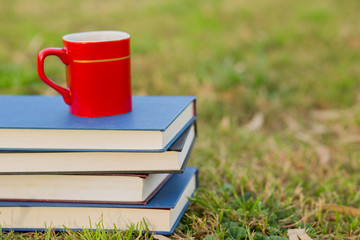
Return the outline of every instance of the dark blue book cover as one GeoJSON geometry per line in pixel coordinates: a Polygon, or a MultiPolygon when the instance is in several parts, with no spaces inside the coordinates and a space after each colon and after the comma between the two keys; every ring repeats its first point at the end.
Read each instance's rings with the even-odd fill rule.
{"type": "MultiPolygon", "coordinates": [[[[78,208],[116,208],[143,209],[145,213],[146,210],[157,209],[167,209],[169,210],[174,209],[180,200],[194,176],[196,180],[196,186],[197,184],[197,175],[198,169],[195,167],[187,167],[183,174],[174,174],[150,201],[145,205],[119,204],[88,203],[69,203],[47,202],[38,202],[0,201],[0,211],[5,212],[6,208],[17,207],[24,207],[22,211],[27,214],[30,213],[25,208],[38,207],[46,207],[51,216],[51,207],[78,208]]],[[[2,215],[0,213],[0,222],[3,226],[3,230],[31,231],[44,229],[37,226],[26,228],[20,228],[17,226],[6,227],[6,223],[7,219],[2,219],[2,215]]],[[[187,202],[179,212],[170,230],[161,232],[163,234],[172,234],[187,208],[189,202],[187,199],[187,202]]],[[[76,216],[68,216],[68,218],[76,218],[76,216]]],[[[56,230],[61,231],[65,229],[57,228],[56,230]]],[[[33,216],[35,219],[37,216],[33,216]]],[[[71,228],[71,226],[65,226],[71,228]]]]}
{"type": "Polygon", "coordinates": [[[0,149],[8,150],[29,149],[41,149],[54,150],[59,149],[92,150],[158,150],[163,151],[169,147],[176,137],[194,121],[196,116],[195,107],[195,97],[191,96],[133,96],[133,110],[129,113],[105,117],[88,118],[75,116],[70,113],[67,105],[63,103],[61,96],[40,96],[0,95],[0,149]],[[113,132],[115,137],[104,137],[97,142],[95,138],[101,136],[98,132],[104,135],[113,132]],[[115,135],[120,132],[129,138],[123,143],[124,137],[117,139],[115,135]],[[150,131],[154,133],[151,140],[145,141],[150,131]],[[60,132],[51,133],[55,130],[60,130],[60,132]],[[70,132],[69,136],[64,134],[70,132]],[[74,130],[77,134],[72,134],[74,130]]]}

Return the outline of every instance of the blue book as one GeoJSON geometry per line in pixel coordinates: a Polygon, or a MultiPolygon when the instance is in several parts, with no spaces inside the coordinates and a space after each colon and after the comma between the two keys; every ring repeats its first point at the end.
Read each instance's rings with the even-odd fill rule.
{"type": "Polygon", "coordinates": [[[195,105],[195,97],[191,96],[133,96],[133,109],[130,113],[106,117],[90,118],[78,117],[71,114],[66,104],[64,104],[60,96],[26,96],[4,95],[0,97],[0,150],[22,150],[37,149],[47,151],[62,150],[85,151],[165,151],[188,126],[194,121],[196,116],[195,105]]]}
{"type": "Polygon", "coordinates": [[[46,227],[61,231],[65,228],[80,230],[86,228],[91,228],[95,229],[98,224],[105,229],[112,229],[116,228],[126,230],[132,224],[136,224],[145,221],[149,231],[155,232],[159,234],[172,234],[184,213],[189,203],[188,197],[191,197],[197,187],[197,168],[193,167],[187,167],[183,174],[174,174],[151,200],[145,205],[111,204],[85,203],[68,203],[38,202],[0,201],[0,224],[2,230],[29,231],[42,230],[46,227]]]}
{"type": "Polygon", "coordinates": [[[53,151],[29,150],[12,151],[0,150],[0,178],[2,174],[97,174],[132,173],[158,173],[165,172],[180,173],[184,171],[196,139],[196,126],[193,124],[187,128],[165,152],[149,152],[143,151],[139,152],[113,151],[65,151],[61,150],[53,151]]]}

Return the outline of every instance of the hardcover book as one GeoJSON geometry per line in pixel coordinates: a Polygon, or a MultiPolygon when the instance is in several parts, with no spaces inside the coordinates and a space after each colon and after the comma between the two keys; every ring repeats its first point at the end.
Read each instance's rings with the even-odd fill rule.
{"type": "Polygon", "coordinates": [[[74,174],[64,175],[0,175],[0,200],[27,201],[71,202],[98,202],[103,203],[107,202],[128,204],[126,203],[141,204],[145,204],[165,182],[171,174],[165,173],[163,174],[118,174],[96,175],[78,175],[74,174]]]}
{"type": "Polygon", "coordinates": [[[196,138],[196,132],[195,125],[191,124],[180,136],[165,152],[150,152],[142,151],[138,152],[110,151],[90,151],[86,152],[82,151],[62,151],[60,150],[51,152],[49,151],[30,150],[26,151],[0,151],[0,174],[61,174],[65,173],[90,174],[133,173],[153,173],[168,172],[179,173],[184,171],[196,138]]]}
{"type": "Polygon", "coordinates": [[[129,113],[106,117],[90,118],[73,116],[68,110],[68,106],[64,104],[60,96],[25,96],[4,95],[0,97],[0,149],[7,150],[19,150],[40,149],[44,151],[62,150],[87,151],[93,150],[108,151],[122,150],[129,151],[140,151],[144,150],[153,151],[166,151],[181,133],[194,121],[196,116],[195,105],[195,97],[189,96],[136,96],[132,97],[133,110],[129,113]]]}
{"type": "Polygon", "coordinates": [[[77,203],[34,202],[26,201],[22,202],[18,201],[0,201],[0,225],[3,230],[28,231],[43,230],[45,226],[53,228],[56,230],[65,230],[64,227],[71,229],[75,229],[94,228],[98,222],[106,229],[111,229],[118,228],[126,230],[129,225],[145,221],[150,231],[156,232],[160,234],[172,234],[180,219],[184,213],[189,203],[188,197],[191,197],[197,186],[197,168],[191,167],[187,167],[183,174],[174,174],[146,205],[122,204],[77,203]]]}

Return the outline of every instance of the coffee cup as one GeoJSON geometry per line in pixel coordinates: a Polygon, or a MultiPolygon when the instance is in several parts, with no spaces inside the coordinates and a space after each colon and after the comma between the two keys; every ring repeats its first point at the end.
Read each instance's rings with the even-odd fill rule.
{"type": "Polygon", "coordinates": [[[131,93],[130,49],[130,34],[119,31],[92,31],[69,34],[62,37],[64,48],[47,48],[40,51],[38,55],[37,66],[38,74],[41,80],[61,94],[66,104],[68,104],[71,113],[77,116],[84,117],[98,117],[115,115],[130,112],[132,108],[131,93]],[[65,64],[66,68],[67,87],[60,86],[48,78],[44,71],[44,59],[50,55],[55,55],[65,64]]]}

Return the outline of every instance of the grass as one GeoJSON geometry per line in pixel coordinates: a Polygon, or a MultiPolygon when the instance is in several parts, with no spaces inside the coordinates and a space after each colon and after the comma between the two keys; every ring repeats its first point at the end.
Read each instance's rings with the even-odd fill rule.
{"type": "Polygon", "coordinates": [[[146,231],[146,224],[139,223],[130,225],[127,230],[121,230],[115,227],[113,231],[106,231],[100,221],[97,225],[92,227],[95,229],[84,229],[81,231],[73,231],[68,229],[64,225],[64,230],[61,234],[57,232],[50,228],[45,228],[45,230],[40,232],[14,233],[14,232],[0,233],[0,239],[47,239],[45,240],[54,239],[84,239],[88,240],[93,239],[122,239],[126,240],[135,239],[147,239],[152,240],[154,239],[153,235],[146,231]]]}
{"type": "MultiPolygon", "coordinates": [[[[312,1],[308,0],[294,2],[282,0],[262,1],[211,0],[170,2],[161,0],[149,1],[55,1],[36,0],[31,2],[3,0],[0,5],[0,94],[56,94],[38,79],[36,72],[36,57],[39,50],[46,47],[62,47],[61,36],[71,32],[105,29],[123,30],[132,34],[133,95],[197,95],[199,137],[189,164],[200,167],[200,187],[172,239],[286,239],[287,228],[306,228],[309,235],[315,239],[360,239],[360,217],[322,210],[322,204],[333,204],[360,208],[360,150],[359,146],[360,126],[360,30],[357,26],[359,2],[355,0],[339,3],[333,0],[312,1]]],[[[152,235],[138,235],[121,231],[106,233],[100,229],[94,232],[73,232],[55,233],[51,230],[33,233],[1,233],[0,238],[9,239],[118,239],[152,239],[152,235]]],[[[55,81],[64,85],[65,81],[64,68],[58,59],[50,58],[46,65],[47,72],[55,81]]]]}

